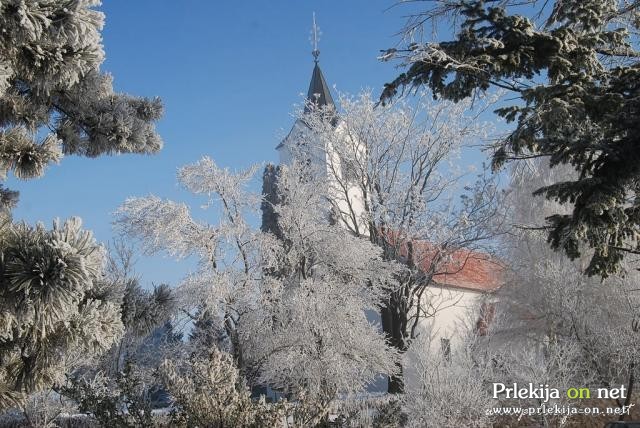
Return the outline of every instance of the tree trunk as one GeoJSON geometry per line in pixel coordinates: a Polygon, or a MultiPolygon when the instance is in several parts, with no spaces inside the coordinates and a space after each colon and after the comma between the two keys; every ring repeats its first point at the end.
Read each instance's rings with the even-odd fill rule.
{"type": "MultiPolygon", "coordinates": [[[[403,286],[390,294],[385,306],[381,310],[381,321],[383,331],[390,345],[397,349],[400,354],[403,354],[407,349],[406,335],[408,323],[408,318],[406,300],[409,285],[401,279],[403,286]]],[[[386,260],[398,260],[398,256],[397,249],[387,241],[384,231],[386,227],[382,226],[378,227],[371,223],[369,230],[375,232],[370,235],[371,242],[379,246],[383,249],[383,258],[386,260]]],[[[388,393],[396,394],[404,392],[403,369],[402,362],[397,362],[397,374],[388,377],[388,393]]],[[[411,261],[412,253],[412,247],[409,243],[409,258],[411,261]]]]}
{"type": "MultiPolygon", "coordinates": [[[[401,354],[406,351],[405,332],[407,321],[403,310],[400,304],[401,300],[396,297],[394,293],[386,307],[381,309],[381,320],[383,330],[391,346],[397,349],[401,354]]],[[[404,392],[403,369],[402,362],[397,362],[397,374],[388,378],[388,387],[387,392],[395,394],[404,392]]]]}

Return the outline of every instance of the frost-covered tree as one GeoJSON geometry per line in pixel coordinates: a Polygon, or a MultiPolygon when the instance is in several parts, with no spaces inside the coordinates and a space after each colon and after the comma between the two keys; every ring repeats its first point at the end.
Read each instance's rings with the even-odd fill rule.
{"type": "Polygon", "coordinates": [[[606,277],[620,272],[623,256],[640,252],[640,219],[637,190],[640,177],[638,143],[639,88],[640,72],[637,44],[640,5],[637,1],[594,0],[521,1],[517,0],[495,1],[436,0],[410,19],[405,31],[407,47],[384,51],[383,59],[399,58],[405,70],[394,80],[386,85],[381,97],[385,103],[403,90],[427,86],[436,97],[458,102],[497,87],[515,96],[495,113],[516,124],[512,131],[496,145],[492,166],[497,169],[508,161],[536,157],[546,157],[551,166],[570,165],[577,173],[569,179],[556,181],[534,190],[538,194],[567,205],[571,210],[548,213],[548,240],[553,248],[561,249],[573,260],[587,253],[591,260],[585,268],[586,274],[606,277]],[[420,39],[424,25],[432,24],[437,27],[442,19],[453,23],[454,39],[449,41],[430,41],[420,39]]]}
{"type": "MultiPolygon", "coordinates": [[[[402,262],[406,267],[387,286],[381,315],[383,328],[389,340],[399,352],[405,352],[413,338],[418,335],[421,321],[435,315],[436,308],[430,304],[427,291],[442,274],[459,272],[470,257],[490,257],[492,239],[501,231],[501,194],[494,179],[481,174],[475,180],[457,166],[458,156],[488,133],[489,126],[477,118],[492,100],[479,100],[475,110],[467,110],[469,104],[435,103],[423,96],[413,104],[399,103],[393,106],[378,106],[366,92],[356,97],[340,96],[337,120],[327,120],[327,111],[310,105],[300,113],[300,119],[309,129],[294,143],[302,158],[308,149],[327,151],[326,164],[330,178],[328,182],[329,201],[335,218],[355,236],[369,241],[381,249],[384,259],[402,262]],[[461,261],[452,263],[452,255],[464,248],[469,256],[461,261]]],[[[390,379],[389,392],[402,391],[402,378],[400,374],[390,379]]]]}
{"type": "MultiPolygon", "coordinates": [[[[122,371],[125,363],[134,354],[139,352],[138,348],[161,326],[169,321],[175,310],[175,295],[167,284],[153,285],[146,290],[141,284],[141,278],[133,272],[135,263],[133,249],[122,240],[116,240],[110,249],[107,265],[106,274],[112,283],[117,284],[113,291],[118,294],[118,298],[121,303],[121,317],[124,328],[124,335],[103,359],[100,369],[110,375],[114,375],[122,371]]],[[[162,356],[158,355],[158,363],[162,356]]],[[[159,353],[160,349],[155,352],[159,353]]]]}
{"type": "MultiPolygon", "coordinates": [[[[93,0],[65,1],[52,0],[38,1],[0,1],[0,165],[0,181],[10,172],[22,180],[41,176],[49,163],[59,161],[64,153],[93,157],[104,154],[125,153],[154,153],[162,144],[153,127],[163,111],[158,99],[139,98],[113,92],[112,77],[99,71],[104,55],[101,39],[103,14],[95,9],[101,2],[93,0]]],[[[17,200],[17,193],[0,186],[0,246],[2,277],[0,287],[0,409],[20,402],[25,394],[58,384],[70,362],[109,348],[121,335],[123,327],[121,318],[122,288],[103,278],[104,252],[88,232],[81,229],[79,220],[71,220],[48,231],[41,225],[34,227],[11,223],[10,210],[17,200]]]]}
{"type": "MultiPolygon", "coordinates": [[[[49,163],[59,161],[64,153],[93,157],[104,154],[123,153],[152,153],[161,149],[162,143],[154,128],[154,123],[163,112],[159,99],[140,98],[113,92],[111,76],[98,70],[105,57],[101,37],[104,15],[95,9],[100,4],[100,0],[63,1],[55,0],[33,1],[8,0],[0,3],[0,148],[0,174],[4,177],[9,171],[23,179],[41,176],[49,163]]],[[[15,202],[16,193],[2,189],[0,200],[4,206],[15,202]]]]}
{"type": "Polygon", "coordinates": [[[331,223],[326,184],[317,179],[309,180],[307,164],[295,161],[288,166],[280,168],[277,185],[280,202],[273,207],[278,219],[279,239],[269,254],[272,261],[266,264],[265,293],[254,311],[247,314],[245,323],[241,324],[241,332],[246,339],[245,355],[258,375],[258,382],[292,394],[302,403],[296,410],[296,422],[303,426],[313,425],[326,417],[330,402],[340,395],[360,392],[380,374],[393,373],[396,359],[377,327],[366,320],[365,311],[377,311],[380,305],[386,283],[392,281],[397,265],[383,260],[380,248],[354,235],[337,223],[331,223]],[[260,340],[248,340],[251,335],[260,340]]]}
{"type": "Polygon", "coordinates": [[[491,396],[488,384],[494,371],[492,355],[473,332],[459,332],[463,335],[467,335],[462,345],[452,350],[450,354],[435,352],[429,334],[422,335],[412,342],[406,355],[408,369],[412,372],[411,381],[407,383],[406,390],[401,396],[402,409],[407,418],[407,427],[437,427],[450,426],[483,427],[490,426],[491,419],[486,410],[496,405],[491,396]]]}
{"type": "Polygon", "coordinates": [[[136,427],[143,426],[162,426],[162,418],[152,418],[152,409],[171,406],[171,400],[162,382],[156,374],[165,358],[170,357],[177,360],[186,357],[181,339],[181,334],[175,333],[169,321],[142,338],[132,336],[136,334],[126,330],[122,339],[112,347],[111,351],[80,366],[71,367],[67,372],[67,381],[56,391],[61,399],[70,400],[77,405],[77,411],[85,414],[88,419],[98,422],[102,426],[136,427]]]}
{"type": "Polygon", "coordinates": [[[120,301],[110,292],[115,286],[103,278],[102,271],[105,260],[104,248],[96,243],[91,232],[82,229],[79,219],[72,219],[62,224],[55,222],[52,230],[47,230],[40,224],[34,228],[24,224],[7,225],[0,234],[0,249],[2,253],[0,268],[2,275],[0,282],[0,410],[21,403],[26,395],[63,382],[66,368],[90,355],[105,351],[121,336],[123,328],[120,312],[120,301]]]}
{"type": "Polygon", "coordinates": [[[250,193],[247,188],[247,183],[255,172],[255,168],[236,173],[220,168],[208,157],[198,162],[179,169],[179,180],[184,187],[196,194],[205,194],[209,203],[217,208],[218,224],[212,225],[193,219],[186,205],[153,196],[129,199],[118,209],[116,225],[124,233],[141,241],[147,253],[165,252],[177,258],[196,256],[200,259],[199,270],[186,278],[179,288],[178,304],[188,312],[205,306],[207,315],[214,318],[223,332],[218,347],[232,354],[238,364],[242,367],[242,353],[237,332],[237,323],[244,310],[255,296],[261,274],[261,249],[264,244],[260,234],[249,226],[247,218],[259,203],[259,197],[250,193]]]}
{"type": "Polygon", "coordinates": [[[215,347],[224,341],[224,329],[216,321],[216,316],[213,315],[210,309],[203,305],[197,309],[193,317],[193,327],[189,335],[189,344],[192,352],[206,354],[210,348],[215,347]]]}
{"type": "MultiPolygon", "coordinates": [[[[638,261],[627,257],[622,265],[627,271],[626,277],[611,277],[604,281],[582,275],[584,267],[588,262],[587,257],[571,261],[564,254],[551,250],[545,242],[546,235],[539,227],[548,212],[562,212],[563,207],[532,196],[532,190],[551,182],[572,179],[575,173],[568,168],[548,168],[541,160],[524,164],[514,170],[510,203],[513,207],[511,218],[516,226],[504,241],[509,256],[506,260],[511,271],[499,293],[501,321],[496,325],[498,342],[506,345],[507,349],[520,351],[505,354],[505,377],[516,382],[544,383],[565,389],[577,384],[602,388],[623,385],[630,390],[629,401],[638,374],[640,334],[638,316],[640,301],[637,284],[638,261]]],[[[619,400],[612,405],[621,406],[630,402],[619,400]]],[[[554,421],[544,420],[550,426],[554,426],[554,421]]]]}
{"type": "Polygon", "coordinates": [[[84,413],[103,427],[131,428],[140,427],[155,427],[151,405],[143,377],[130,361],[124,365],[124,369],[115,376],[115,381],[101,373],[91,379],[83,378],[76,381],[72,388],[67,387],[63,389],[64,394],[77,402],[79,411],[84,413]]]}
{"type": "Polygon", "coordinates": [[[227,354],[213,347],[206,356],[193,355],[186,360],[167,360],[160,367],[159,376],[165,386],[174,398],[174,408],[171,426],[186,427],[198,426],[209,427],[273,427],[283,425],[287,417],[288,406],[286,402],[267,404],[263,398],[258,401],[253,401],[249,390],[232,358],[227,354]]]}
{"type": "Polygon", "coordinates": [[[380,297],[380,283],[396,269],[395,263],[383,262],[380,250],[366,240],[359,239],[337,224],[330,224],[323,182],[309,182],[303,165],[297,164],[282,170],[280,184],[282,203],[274,207],[279,216],[280,237],[251,228],[248,218],[260,207],[261,198],[247,189],[257,169],[253,168],[235,173],[219,167],[207,157],[179,170],[179,181],[191,192],[207,196],[208,206],[218,208],[217,223],[210,224],[195,220],[186,205],[160,199],[154,196],[128,199],[119,209],[116,224],[124,233],[141,240],[148,252],[165,251],[179,258],[194,254],[200,258],[199,270],[185,279],[178,290],[185,310],[191,312],[196,309],[208,318],[199,327],[215,324],[215,334],[203,336],[217,348],[231,355],[234,362],[248,380],[279,388],[297,400],[309,421],[316,421],[327,416],[329,402],[341,394],[360,391],[380,373],[393,373],[396,355],[375,327],[367,321],[365,310],[376,307],[380,297]]]}
{"type": "Polygon", "coordinates": [[[132,248],[121,240],[115,240],[109,251],[104,275],[113,286],[106,291],[119,306],[119,313],[123,328],[123,333],[108,351],[97,357],[80,362],[66,370],[66,382],[57,388],[59,393],[77,403],[80,411],[102,424],[124,426],[141,426],[150,423],[150,408],[169,404],[167,394],[154,374],[167,354],[177,359],[181,354],[181,335],[173,331],[173,324],[169,321],[174,312],[175,297],[173,291],[165,284],[147,289],[143,288],[139,278],[134,272],[135,261],[132,248]]]}

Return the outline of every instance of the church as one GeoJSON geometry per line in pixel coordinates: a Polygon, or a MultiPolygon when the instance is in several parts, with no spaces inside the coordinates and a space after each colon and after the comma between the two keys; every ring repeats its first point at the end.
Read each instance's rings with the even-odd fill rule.
{"type": "MultiPolygon", "coordinates": [[[[465,322],[468,326],[470,319],[478,335],[484,335],[495,314],[494,294],[502,285],[503,269],[501,263],[487,254],[461,249],[452,254],[444,273],[436,274],[423,297],[426,315],[420,326],[432,336],[432,349],[448,355],[459,339],[458,333],[465,322]]],[[[262,230],[277,233],[277,220],[271,205],[279,203],[275,189],[280,168],[291,163],[298,146],[308,138],[309,125],[298,118],[287,135],[276,148],[279,155],[279,165],[268,164],[264,170],[263,181],[262,230]]],[[[334,215],[331,221],[336,221],[358,236],[369,236],[363,213],[366,201],[358,187],[354,184],[349,189],[333,192],[330,184],[328,197],[332,202],[334,215]]],[[[306,110],[312,103],[317,108],[329,113],[328,119],[337,135],[345,132],[329,86],[320,67],[319,54],[316,43],[313,52],[314,62],[306,100],[306,110]]],[[[329,145],[313,144],[314,149],[309,154],[308,165],[313,174],[319,174],[328,182],[349,183],[342,175],[348,173],[344,167],[334,167],[340,160],[329,145]]],[[[410,252],[416,259],[418,269],[429,270],[430,246],[428,242],[416,240],[411,243],[412,251],[408,251],[406,245],[400,245],[402,261],[406,262],[410,252]]],[[[380,324],[381,316],[371,314],[370,321],[380,324]]],[[[378,385],[376,389],[386,390],[386,386],[378,385]]]]}

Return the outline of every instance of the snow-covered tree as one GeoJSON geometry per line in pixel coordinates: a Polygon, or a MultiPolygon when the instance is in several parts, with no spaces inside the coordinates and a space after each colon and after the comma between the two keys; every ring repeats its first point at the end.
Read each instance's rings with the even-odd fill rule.
{"type": "Polygon", "coordinates": [[[640,214],[637,191],[640,174],[638,158],[638,126],[640,69],[637,34],[640,14],[640,2],[615,0],[499,1],[435,0],[411,18],[406,29],[406,47],[385,51],[383,59],[399,58],[405,70],[394,80],[386,85],[381,97],[386,102],[403,90],[428,87],[436,97],[457,102],[496,88],[510,92],[515,100],[495,111],[509,122],[515,122],[514,129],[496,145],[493,162],[496,169],[508,161],[534,157],[546,157],[552,166],[568,165],[577,173],[567,180],[555,181],[534,190],[539,194],[568,206],[570,210],[550,213],[548,237],[552,247],[562,249],[572,260],[589,253],[590,261],[585,267],[586,273],[603,277],[621,272],[623,255],[637,254],[640,249],[640,214]],[[439,26],[441,20],[451,23],[455,35],[451,41],[423,40],[420,36],[425,25],[439,26]]]}
{"type": "Polygon", "coordinates": [[[0,287],[0,410],[21,403],[25,395],[63,382],[66,368],[74,362],[81,361],[88,355],[106,351],[122,334],[123,327],[120,314],[120,301],[110,292],[115,286],[102,278],[105,255],[103,247],[96,243],[91,233],[82,229],[79,219],[72,219],[62,224],[55,222],[52,230],[47,230],[40,224],[34,228],[23,224],[8,225],[2,230],[0,244],[2,255],[0,266],[3,273],[0,287]]]}
{"type": "Polygon", "coordinates": [[[124,332],[108,351],[98,357],[79,362],[66,370],[66,382],[57,388],[58,393],[77,402],[79,410],[100,423],[109,425],[136,426],[144,425],[141,421],[151,421],[150,416],[145,414],[154,406],[168,405],[168,397],[154,373],[168,354],[177,359],[182,353],[181,334],[175,332],[170,318],[173,314],[175,299],[173,291],[165,283],[147,290],[142,287],[140,279],[134,272],[135,261],[132,247],[122,240],[115,240],[109,251],[104,276],[114,285],[106,291],[119,306],[119,312],[124,332]],[[136,408],[127,414],[129,408],[136,408]]]}
{"type": "MultiPolygon", "coordinates": [[[[154,128],[154,123],[163,112],[159,99],[140,98],[113,92],[111,75],[100,72],[99,68],[104,59],[101,33],[104,15],[95,9],[101,3],[97,0],[61,1],[57,0],[33,1],[8,0],[0,4],[0,153],[0,173],[5,177],[8,171],[23,179],[41,176],[49,163],[59,161],[63,153],[95,157],[103,154],[124,153],[152,153],[161,149],[162,143],[154,128]]],[[[15,202],[16,194],[2,189],[1,198],[3,206],[15,202]]]]}
{"type": "Polygon", "coordinates": [[[197,255],[200,259],[199,270],[184,280],[178,291],[186,311],[197,309],[208,317],[207,324],[215,323],[217,330],[213,337],[219,349],[230,353],[241,372],[251,381],[277,387],[290,394],[308,409],[315,406],[308,418],[315,420],[326,416],[329,402],[340,394],[360,391],[380,373],[392,373],[395,365],[395,355],[376,328],[367,321],[365,310],[375,308],[379,303],[381,282],[396,270],[396,264],[382,261],[381,251],[366,240],[359,239],[337,224],[330,224],[325,183],[308,181],[304,165],[297,164],[282,170],[280,177],[282,204],[276,205],[281,233],[279,237],[250,227],[249,218],[260,206],[261,198],[247,190],[256,167],[236,173],[220,168],[207,157],[180,170],[178,176],[183,186],[194,193],[207,196],[209,206],[218,208],[217,223],[209,224],[193,219],[187,206],[153,196],[129,199],[118,210],[116,224],[125,233],[142,241],[147,252],[163,251],[178,257],[197,255]]]}
{"type": "MultiPolygon", "coordinates": [[[[124,330],[124,334],[117,344],[102,359],[99,369],[109,375],[113,376],[122,371],[126,361],[132,358],[132,355],[138,353],[141,345],[160,327],[169,321],[175,310],[175,297],[173,292],[167,284],[153,285],[146,290],[141,284],[141,279],[134,271],[135,262],[133,248],[122,240],[115,240],[113,244],[109,249],[106,273],[107,278],[118,286],[111,291],[116,293],[121,304],[120,312],[124,330]]],[[[162,357],[158,355],[158,364],[162,357]]],[[[156,349],[156,353],[159,353],[160,349],[156,349]]]]}
{"type": "Polygon", "coordinates": [[[100,426],[105,426],[123,428],[150,427],[155,426],[151,406],[144,379],[134,364],[129,361],[124,366],[123,370],[115,375],[115,380],[101,373],[91,378],[76,379],[72,388],[66,387],[62,390],[66,396],[71,397],[78,405],[79,411],[87,415],[100,426]]]}
{"type": "Polygon", "coordinates": [[[494,371],[492,356],[474,332],[459,332],[466,335],[464,345],[451,350],[449,354],[432,351],[431,337],[427,334],[422,335],[412,342],[406,355],[408,369],[411,373],[411,381],[407,383],[405,392],[401,396],[402,409],[407,418],[407,427],[435,427],[450,426],[483,427],[490,426],[491,419],[486,411],[496,404],[490,394],[488,383],[494,371]]]}
{"type": "Polygon", "coordinates": [[[303,403],[298,409],[296,420],[302,425],[313,425],[326,416],[329,403],[339,395],[360,392],[380,374],[394,372],[395,356],[376,326],[367,321],[364,310],[378,311],[383,295],[383,285],[392,279],[398,267],[392,262],[384,262],[380,248],[354,235],[339,224],[330,222],[330,208],[326,186],[321,179],[309,179],[307,163],[294,162],[286,167],[280,167],[277,183],[278,195],[282,202],[273,207],[278,219],[279,239],[269,255],[272,261],[266,264],[268,274],[264,279],[268,292],[263,295],[256,309],[247,315],[240,329],[246,339],[245,355],[258,375],[258,382],[291,393],[303,403]],[[248,340],[251,335],[260,340],[248,340]]]}
{"type": "Polygon", "coordinates": [[[141,240],[147,253],[164,251],[170,255],[179,258],[196,255],[200,260],[199,270],[185,279],[179,290],[178,304],[188,311],[206,306],[209,316],[214,317],[224,332],[218,347],[233,354],[237,363],[241,366],[242,358],[236,324],[258,291],[261,268],[260,252],[264,243],[260,234],[248,225],[247,218],[259,203],[259,197],[250,193],[246,187],[257,168],[251,168],[236,174],[226,169],[219,168],[211,159],[205,157],[197,163],[181,168],[179,172],[179,180],[184,187],[196,194],[203,194],[207,197],[209,206],[214,205],[220,210],[216,213],[219,222],[215,226],[193,219],[186,205],[153,196],[129,199],[118,209],[116,225],[125,234],[141,240]]]}
{"type": "MultiPolygon", "coordinates": [[[[562,212],[563,207],[531,195],[533,189],[551,182],[571,179],[575,173],[568,168],[549,168],[540,160],[523,164],[514,170],[510,204],[513,208],[511,218],[516,226],[504,241],[508,249],[510,273],[499,293],[501,320],[495,327],[497,340],[512,351],[504,354],[505,377],[516,382],[547,383],[559,388],[568,388],[577,384],[601,388],[624,385],[631,390],[638,375],[640,333],[637,314],[640,304],[637,282],[638,261],[627,258],[622,265],[626,270],[625,277],[611,277],[604,281],[584,276],[582,272],[588,261],[588,255],[571,262],[564,254],[548,248],[545,233],[540,227],[544,222],[544,216],[551,212],[562,212]]],[[[614,404],[621,406],[626,402],[622,400],[614,404]]],[[[545,421],[550,426],[554,426],[554,421],[545,421]]]]}
{"type": "Polygon", "coordinates": [[[206,355],[210,348],[215,347],[224,342],[224,328],[215,321],[217,317],[212,314],[211,310],[204,305],[198,307],[193,317],[193,327],[189,335],[189,347],[191,352],[206,355]]]}
{"type": "MultiPolygon", "coordinates": [[[[0,120],[0,178],[5,179],[7,173],[12,172],[21,180],[41,176],[49,163],[59,161],[64,153],[88,156],[117,153],[153,153],[161,148],[162,143],[154,128],[154,123],[162,113],[162,105],[158,99],[137,98],[129,95],[114,93],[112,86],[112,77],[98,70],[104,58],[101,36],[104,15],[95,9],[100,4],[100,0],[61,1],[55,0],[29,1],[10,0],[0,3],[0,120]]],[[[0,188],[0,203],[3,210],[16,203],[17,193],[0,188]]]]}
{"type": "MultiPolygon", "coordinates": [[[[139,98],[113,92],[112,77],[99,70],[104,57],[100,33],[103,23],[103,14],[95,9],[101,2],[93,0],[65,1],[52,0],[38,1],[0,1],[0,165],[0,181],[10,172],[22,180],[41,176],[49,163],[59,161],[64,153],[91,157],[116,153],[154,153],[162,144],[153,127],[163,111],[158,99],[139,98]]],[[[56,223],[50,232],[40,225],[33,227],[22,224],[12,224],[10,210],[17,200],[17,194],[0,186],[0,246],[2,277],[0,287],[0,409],[21,402],[26,394],[59,384],[70,362],[109,348],[122,334],[120,287],[103,278],[104,252],[88,232],[81,229],[79,219],[69,220],[63,225],[56,223]]]]}
{"type": "Polygon", "coordinates": [[[167,360],[160,367],[159,376],[165,386],[174,398],[174,407],[172,426],[185,427],[199,426],[208,427],[274,427],[284,425],[289,407],[286,402],[268,404],[263,400],[253,401],[249,390],[232,358],[227,354],[214,347],[204,356],[193,355],[186,360],[167,360]]]}
{"type": "MultiPolygon", "coordinates": [[[[400,103],[393,106],[379,106],[366,91],[357,97],[340,96],[337,120],[326,120],[329,112],[312,104],[300,112],[300,119],[309,128],[297,141],[289,142],[302,154],[309,150],[327,150],[326,167],[329,171],[328,192],[334,217],[355,236],[368,240],[381,249],[385,260],[401,261],[406,267],[387,287],[382,313],[382,325],[389,340],[398,351],[405,352],[411,340],[417,336],[420,322],[436,312],[429,305],[427,289],[443,274],[459,272],[467,261],[452,263],[452,254],[462,249],[469,250],[469,255],[491,252],[491,240],[500,232],[502,195],[494,179],[481,173],[475,181],[457,166],[456,161],[464,150],[487,134],[489,127],[478,118],[492,100],[478,100],[475,110],[468,110],[469,104],[436,103],[424,96],[412,104],[400,103]]],[[[389,392],[402,391],[402,376],[390,378],[389,392]]]]}

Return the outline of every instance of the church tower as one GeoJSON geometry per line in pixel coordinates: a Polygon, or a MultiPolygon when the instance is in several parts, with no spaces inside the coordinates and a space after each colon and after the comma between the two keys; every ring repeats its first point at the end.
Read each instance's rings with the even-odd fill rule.
{"type": "MultiPolygon", "coordinates": [[[[265,168],[263,179],[263,192],[266,201],[262,207],[263,216],[262,227],[263,231],[271,231],[277,235],[277,219],[271,206],[280,202],[277,196],[277,178],[281,167],[290,165],[294,158],[299,157],[300,148],[304,146],[306,161],[310,170],[311,176],[328,184],[329,197],[332,204],[333,220],[338,221],[357,235],[367,235],[365,223],[362,215],[364,208],[362,193],[355,184],[345,185],[347,172],[343,171],[340,158],[331,144],[345,144],[344,123],[341,122],[330,90],[319,64],[318,38],[319,33],[314,14],[312,33],[314,65],[305,103],[304,113],[309,113],[311,108],[319,109],[335,132],[336,137],[334,142],[318,142],[309,125],[301,118],[297,119],[289,133],[276,148],[279,154],[279,166],[269,165],[265,168]]],[[[350,145],[356,142],[345,142],[350,145]]]]}

